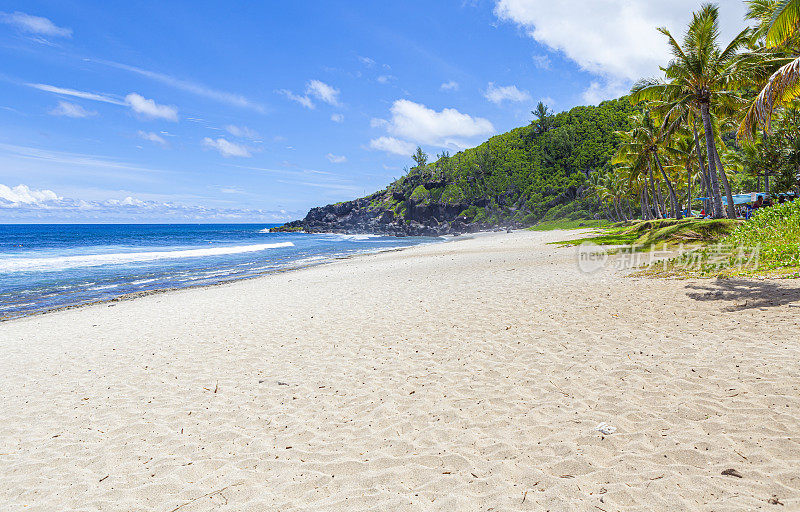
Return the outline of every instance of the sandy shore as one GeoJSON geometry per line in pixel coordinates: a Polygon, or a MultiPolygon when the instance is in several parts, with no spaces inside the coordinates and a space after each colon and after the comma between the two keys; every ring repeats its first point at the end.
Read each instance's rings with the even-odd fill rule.
{"type": "Polygon", "coordinates": [[[788,281],[667,281],[630,278],[611,268],[588,276],[577,269],[574,250],[545,245],[568,234],[518,232],[373,255],[211,288],[179,291],[0,323],[0,502],[4,511],[307,511],[414,510],[481,511],[800,510],[800,307],[800,283],[788,281]],[[606,436],[594,429],[603,421],[617,428],[606,436]],[[731,468],[741,477],[721,474],[731,468]]]}

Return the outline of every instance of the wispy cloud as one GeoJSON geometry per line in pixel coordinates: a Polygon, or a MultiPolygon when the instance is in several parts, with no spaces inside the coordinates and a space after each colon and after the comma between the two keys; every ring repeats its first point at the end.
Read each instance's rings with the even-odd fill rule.
{"type": "Polygon", "coordinates": [[[31,147],[0,143],[0,154],[5,153],[14,157],[23,159],[44,161],[50,163],[61,164],[108,169],[128,170],[140,172],[165,172],[161,170],[148,168],[127,162],[115,160],[104,156],[48,150],[31,147]]]}
{"type": "Polygon", "coordinates": [[[225,130],[232,135],[236,137],[249,139],[254,140],[260,139],[260,135],[254,130],[246,126],[226,125],[225,130]]]}
{"type": "Polygon", "coordinates": [[[155,100],[145,98],[137,93],[130,93],[122,100],[110,95],[83,91],[45,84],[31,83],[27,86],[43,91],[63,96],[67,96],[121,106],[125,106],[129,107],[136,113],[147,118],[160,118],[172,121],[178,121],[177,110],[175,106],[162,105],[155,102],[155,100]]]}
{"type": "Polygon", "coordinates": [[[219,138],[215,140],[208,137],[203,139],[203,145],[208,148],[216,150],[224,157],[250,157],[252,156],[248,148],[245,146],[231,142],[223,138],[219,138]]]}
{"type": "Polygon", "coordinates": [[[340,123],[344,121],[344,117],[342,114],[338,113],[335,113],[331,115],[331,121],[338,123],[340,123]]]}
{"type": "Polygon", "coordinates": [[[354,185],[338,183],[322,182],[299,181],[291,180],[276,180],[277,182],[286,184],[297,185],[308,187],[320,188],[345,194],[356,194],[362,191],[362,188],[354,185]]]}
{"type": "Polygon", "coordinates": [[[535,66],[540,69],[549,70],[551,65],[551,60],[549,56],[545,55],[540,55],[536,54],[532,56],[532,60],[535,66]]]}
{"type": "Polygon", "coordinates": [[[330,162],[339,164],[347,162],[347,157],[345,156],[335,155],[331,153],[327,153],[326,157],[330,162]]]}
{"type": "Polygon", "coordinates": [[[498,105],[505,101],[517,102],[530,101],[532,96],[526,91],[518,89],[515,85],[503,86],[498,86],[490,82],[487,87],[484,96],[491,102],[498,105]]]}
{"type": "Polygon", "coordinates": [[[108,95],[82,91],[45,84],[33,83],[29,83],[28,86],[42,91],[64,96],[68,96],[106,103],[123,106],[128,104],[124,101],[108,95]]]}
{"type": "Polygon", "coordinates": [[[76,104],[64,101],[59,101],[56,107],[49,111],[50,114],[56,116],[62,116],[74,118],[84,118],[93,116],[97,114],[97,112],[87,110],[76,104]]]}
{"type": "Polygon", "coordinates": [[[375,61],[371,58],[363,56],[358,56],[358,60],[364,65],[368,67],[371,67],[375,65],[375,61]]]}
{"type": "Polygon", "coordinates": [[[311,80],[307,83],[304,95],[299,95],[287,89],[282,89],[275,91],[279,94],[283,95],[289,99],[300,104],[306,108],[313,109],[316,107],[312,99],[313,98],[333,106],[340,106],[338,98],[340,91],[334,87],[319,80],[311,80]]]}
{"type": "Polygon", "coordinates": [[[307,96],[302,96],[298,95],[287,89],[281,89],[275,92],[286,97],[292,101],[294,101],[306,108],[311,109],[315,108],[313,101],[307,96]]]}
{"type": "Polygon", "coordinates": [[[139,138],[152,142],[166,148],[169,144],[164,138],[157,134],[153,132],[147,132],[140,130],[137,134],[139,138]]]}
{"type": "Polygon", "coordinates": [[[441,84],[440,89],[444,91],[454,91],[458,90],[460,86],[459,86],[458,82],[452,81],[452,80],[441,84]]]}
{"type": "Polygon", "coordinates": [[[21,31],[41,36],[64,37],[71,37],[72,33],[71,29],[57,26],[52,21],[47,18],[31,15],[17,11],[13,13],[8,13],[0,12],[0,21],[7,24],[15,26],[21,31]]]}
{"type": "Polygon", "coordinates": [[[314,79],[308,82],[306,89],[306,95],[317,98],[319,100],[334,106],[339,106],[339,102],[338,98],[340,91],[334,87],[319,80],[314,79]]]}
{"type": "Polygon", "coordinates": [[[266,112],[266,108],[262,105],[249,99],[243,95],[219,90],[194,82],[174,77],[169,75],[148,70],[116,62],[100,60],[96,60],[95,62],[141,75],[183,91],[224,103],[235,106],[250,109],[262,113],[266,112]]]}

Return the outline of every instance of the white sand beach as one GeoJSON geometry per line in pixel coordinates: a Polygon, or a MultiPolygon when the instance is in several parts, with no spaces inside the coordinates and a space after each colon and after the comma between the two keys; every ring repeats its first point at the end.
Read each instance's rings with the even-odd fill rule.
{"type": "Polygon", "coordinates": [[[171,292],[0,323],[0,509],[7,511],[480,511],[800,510],[800,307],[800,284],[795,281],[690,281],[631,278],[613,268],[586,275],[577,268],[575,250],[546,244],[576,233],[515,231],[355,258],[220,286],[171,292]],[[595,429],[603,421],[617,430],[605,436],[595,429]]]}

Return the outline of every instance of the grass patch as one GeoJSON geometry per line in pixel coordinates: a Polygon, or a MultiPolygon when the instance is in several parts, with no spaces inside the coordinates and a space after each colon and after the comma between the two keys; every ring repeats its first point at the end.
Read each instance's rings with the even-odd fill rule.
{"type": "Polygon", "coordinates": [[[559,220],[543,221],[527,229],[534,231],[570,230],[597,228],[612,225],[609,221],[605,220],[585,219],[571,220],[561,219],[559,220]]]}
{"type": "Polygon", "coordinates": [[[757,275],[775,277],[800,277],[800,200],[757,210],[749,221],[741,224],[717,244],[671,259],[660,272],[645,272],[650,274],[686,277],[728,277],[757,275]]]}
{"type": "Polygon", "coordinates": [[[716,242],[733,232],[740,225],[741,221],[722,219],[713,220],[697,219],[685,219],[681,220],[667,219],[648,221],[634,221],[615,224],[604,229],[599,233],[588,237],[557,243],[562,246],[575,246],[586,242],[602,245],[624,246],[633,251],[644,251],[660,245],[663,249],[679,245],[703,245],[716,242]]]}

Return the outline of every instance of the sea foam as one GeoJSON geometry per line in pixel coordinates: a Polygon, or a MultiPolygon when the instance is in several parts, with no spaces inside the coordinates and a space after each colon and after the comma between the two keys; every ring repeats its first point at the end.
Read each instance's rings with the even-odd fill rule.
{"type": "Polygon", "coordinates": [[[278,243],[182,250],[176,251],[158,251],[123,253],[82,255],[42,258],[15,258],[0,262],[0,273],[35,271],[58,271],[70,268],[85,267],[130,263],[169,259],[188,258],[246,253],[295,246],[291,241],[278,243]]]}

